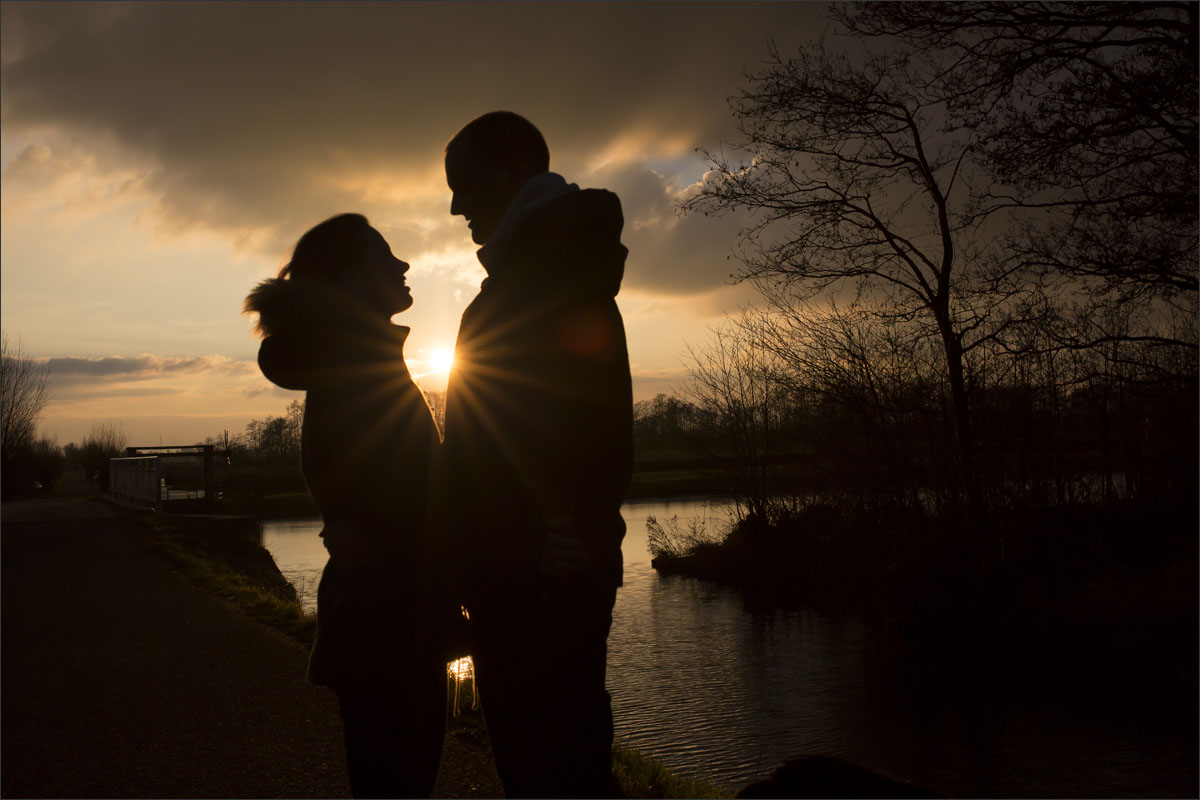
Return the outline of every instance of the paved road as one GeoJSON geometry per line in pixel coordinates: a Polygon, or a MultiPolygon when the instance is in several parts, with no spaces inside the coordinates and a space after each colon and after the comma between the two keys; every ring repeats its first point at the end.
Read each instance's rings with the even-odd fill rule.
{"type": "MultiPolygon", "coordinates": [[[[2,635],[0,639],[0,795],[13,797],[347,797],[339,718],[333,694],[304,683],[306,653],[297,643],[245,617],[220,600],[189,585],[147,550],[144,530],[121,511],[99,502],[38,500],[3,505],[0,545],[2,635]]],[[[439,789],[463,796],[442,778],[439,789]]]]}

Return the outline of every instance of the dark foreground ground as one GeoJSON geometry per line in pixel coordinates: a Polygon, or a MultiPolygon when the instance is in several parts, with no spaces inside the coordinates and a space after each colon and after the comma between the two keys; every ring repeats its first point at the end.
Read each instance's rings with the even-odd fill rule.
{"type": "MultiPolygon", "coordinates": [[[[349,797],[341,746],[341,727],[333,694],[305,683],[306,652],[298,643],[249,619],[218,598],[193,587],[149,551],[145,529],[120,510],[97,501],[31,500],[3,505],[0,544],[2,639],[0,643],[0,795],[11,797],[349,797]]],[[[468,746],[449,735],[435,796],[443,797],[501,796],[485,748],[468,746]]]]}

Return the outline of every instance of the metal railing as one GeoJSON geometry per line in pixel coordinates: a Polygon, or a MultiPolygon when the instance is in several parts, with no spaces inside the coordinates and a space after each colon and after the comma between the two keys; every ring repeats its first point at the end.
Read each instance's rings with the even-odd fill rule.
{"type": "Polygon", "coordinates": [[[110,492],[115,496],[126,501],[158,508],[162,501],[162,470],[159,456],[136,456],[110,459],[110,492]]]}

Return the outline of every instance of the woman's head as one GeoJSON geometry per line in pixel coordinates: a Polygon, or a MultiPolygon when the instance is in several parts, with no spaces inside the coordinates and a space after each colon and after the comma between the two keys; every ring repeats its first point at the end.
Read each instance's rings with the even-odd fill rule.
{"type": "Polygon", "coordinates": [[[318,224],[301,236],[294,249],[291,260],[279,272],[279,278],[298,281],[318,281],[338,285],[369,306],[389,315],[405,310],[413,304],[411,293],[403,278],[410,266],[393,256],[386,241],[361,214],[348,213],[335,216],[318,224]]]}

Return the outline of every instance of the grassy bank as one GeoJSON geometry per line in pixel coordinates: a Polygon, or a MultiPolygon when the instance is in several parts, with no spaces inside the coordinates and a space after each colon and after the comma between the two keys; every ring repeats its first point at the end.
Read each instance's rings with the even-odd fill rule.
{"type": "MultiPolygon", "coordinates": [[[[139,512],[139,517],[147,527],[155,550],[194,584],[222,597],[254,619],[289,636],[309,648],[315,631],[315,617],[303,611],[294,588],[285,580],[268,552],[258,544],[257,520],[243,517],[203,517],[139,512]]],[[[711,798],[732,796],[713,786],[677,776],[659,762],[628,747],[615,746],[613,771],[626,797],[665,798],[711,798]]],[[[486,734],[481,714],[471,711],[473,685],[468,681],[462,685],[459,703],[463,715],[450,721],[448,735],[461,747],[487,751],[486,734]]]]}
{"type": "Polygon", "coordinates": [[[156,551],[194,584],[225,599],[253,618],[292,637],[305,646],[311,646],[315,629],[315,616],[302,610],[295,588],[283,578],[271,556],[258,542],[258,521],[244,517],[208,517],[142,513],[140,517],[151,532],[151,541],[156,551]]]}

